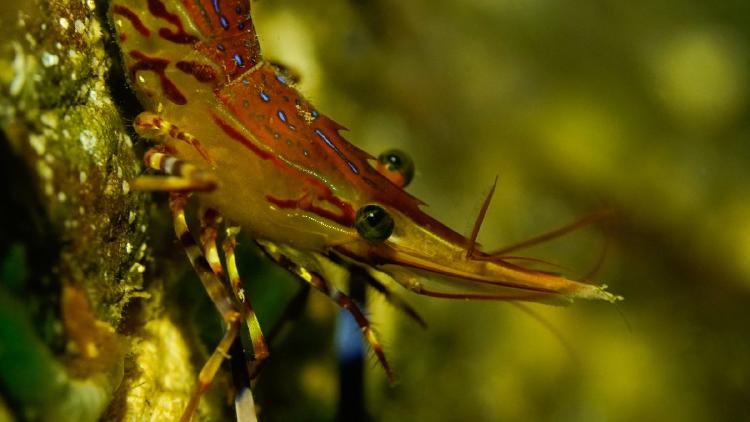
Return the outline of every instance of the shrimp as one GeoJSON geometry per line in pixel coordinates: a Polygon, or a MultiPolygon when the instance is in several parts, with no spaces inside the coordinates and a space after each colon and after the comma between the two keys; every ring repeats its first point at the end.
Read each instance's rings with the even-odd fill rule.
{"type": "MultiPolygon", "coordinates": [[[[135,119],[134,128],[139,135],[158,144],[144,155],[145,166],[165,175],[141,175],[133,185],[140,190],[169,192],[175,230],[193,266],[226,325],[225,335],[203,368],[181,420],[189,420],[244,322],[248,326],[257,364],[268,356],[266,342],[250,301],[242,289],[234,258],[235,237],[240,227],[254,239],[269,258],[352,313],[390,379],[393,374],[373,330],[356,303],[329,282],[335,269],[352,265],[365,270],[376,288],[395,298],[380,280],[393,280],[417,294],[440,298],[509,301],[568,302],[578,298],[616,302],[620,297],[607,292],[605,288],[512,263],[503,252],[484,252],[475,241],[491,197],[487,198],[470,237],[463,236],[423,211],[423,202],[403,190],[413,176],[413,163],[398,150],[385,152],[377,159],[348,142],[341,134],[343,127],[321,112],[298,92],[289,74],[263,58],[251,17],[249,1],[187,0],[114,0],[109,10],[130,83],[145,110],[135,119]],[[196,241],[185,219],[185,209],[189,196],[199,202],[202,211],[200,239],[196,241]],[[219,222],[228,222],[224,244],[225,266],[221,261],[217,244],[219,222]],[[221,280],[228,277],[230,289],[221,280]]],[[[394,300],[412,316],[412,310],[402,302],[394,300]]]]}

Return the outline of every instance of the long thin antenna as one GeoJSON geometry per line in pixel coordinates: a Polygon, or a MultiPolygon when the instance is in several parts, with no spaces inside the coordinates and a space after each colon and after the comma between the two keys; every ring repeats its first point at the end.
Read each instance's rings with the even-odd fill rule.
{"type": "Polygon", "coordinates": [[[475,250],[476,246],[476,240],[490,204],[495,191],[498,180],[498,176],[496,175],[494,182],[490,191],[485,199],[478,215],[475,221],[472,231],[469,244],[467,250],[466,257],[468,258],[472,256],[475,250]]]}
{"type": "Polygon", "coordinates": [[[600,270],[607,256],[609,248],[610,242],[610,233],[605,229],[602,231],[604,235],[604,241],[600,252],[597,260],[593,267],[582,277],[582,280],[589,280],[593,278],[596,273],[600,270]]]}
{"type": "Polygon", "coordinates": [[[599,221],[613,215],[612,209],[606,209],[587,215],[580,219],[562,227],[534,237],[522,242],[492,252],[490,255],[493,256],[501,255],[520,250],[557,238],[581,228],[599,221]]]}

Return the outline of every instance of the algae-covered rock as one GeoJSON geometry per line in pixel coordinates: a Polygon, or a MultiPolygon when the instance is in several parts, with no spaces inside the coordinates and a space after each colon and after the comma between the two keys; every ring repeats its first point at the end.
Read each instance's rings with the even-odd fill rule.
{"type": "Polygon", "coordinates": [[[198,371],[191,364],[181,329],[161,307],[163,283],[147,270],[149,262],[147,207],[151,196],[131,191],[132,179],[141,171],[140,156],[134,152],[131,135],[110,92],[108,78],[113,61],[111,51],[106,49],[109,36],[105,4],[91,0],[12,1],[1,6],[0,47],[0,126],[2,130],[2,195],[0,238],[0,259],[3,271],[0,286],[0,345],[14,345],[0,348],[0,413],[20,419],[63,420],[98,420],[106,410],[106,419],[152,420],[173,419],[181,410],[198,371]]]}

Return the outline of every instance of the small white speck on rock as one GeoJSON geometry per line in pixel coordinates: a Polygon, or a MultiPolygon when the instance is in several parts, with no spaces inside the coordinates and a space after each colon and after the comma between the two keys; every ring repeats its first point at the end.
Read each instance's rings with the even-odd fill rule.
{"type": "Polygon", "coordinates": [[[41,53],[41,58],[42,64],[46,67],[51,67],[57,65],[59,62],[59,57],[56,55],[45,51],[41,53]]]}
{"type": "Polygon", "coordinates": [[[80,142],[83,147],[88,153],[93,154],[96,144],[97,140],[95,136],[90,130],[85,130],[81,132],[79,138],[80,142]]]}
{"type": "Polygon", "coordinates": [[[47,126],[53,129],[57,127],[58,123],[58,119],[56,114],[51,112],[44,112],[40,117],[40,121],[47,126]]]}
{"type": "Polygon", "coordinates": [[[46,147],[46,140],[43,136],[35,134],[31,134],[29,137],[29,142],[32,147],[39,155],[43,155],[45,151],[46,147]]]}

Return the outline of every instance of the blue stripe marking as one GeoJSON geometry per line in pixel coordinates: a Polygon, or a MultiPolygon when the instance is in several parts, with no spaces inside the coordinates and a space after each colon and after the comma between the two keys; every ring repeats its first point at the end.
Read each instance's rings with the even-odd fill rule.
{"type": "Polygon", "coordinates": [[[228,30],[229,28],[229,24],[227,19],[224,15],[220,15],[219,20],[221,25],[223,29],[228,30]]]}
{"type": "Polygon", "coordinates": [[[315,129],[315,131],[316,135],[320,137],[328,146],[337,151],[338,151],[338,149],[323,132],[319,129],[315,129]]]}
{"type": "Polygon", "coordinates": [[[355,165],[348,159],[346,157],[320,129],[315,129],[315,134],[319,137],[344,161],[354,174],[359,174],[359,171],[356,165],[355,165]]]}
{"type": "Polygon", "coordinates": [[[244,62],[240,54],[235,53],[233,57],[234,62],[236,63],[238,67],[244,67],[244,62]]]}
{"type": "Polygon", "coordinates": [[[276,76],[277,81],[283,85],[287,85],[287,81],[285,77],[281,75],[277,74],[276,74],[275,78],[276,76]]]}
{"type": "Polygon", "coordinates": [[[268,102],[270,101],[270,97],[269,96],[265,91],[261,91],[259,94],[260,97],[263,102],[268,102]]]}
{"type": "Polygon", "coordinates": [[[220,13],[220,11],[219,0],[212,0],[213,7],[215,12],[218,14],[220,13]]]}
{"type": "Polygon", "coordinates": [[[287,118],[284,112],[280,110],[276,112],[280,120],[285,123],[287,122],[287,118]]]}
{"type": "Polygon", "coordinates": [[[359,170],[358,169],[351,161],[347,160],[346,161],[347,164],[354,174],[359,174],[359,170]]]}

